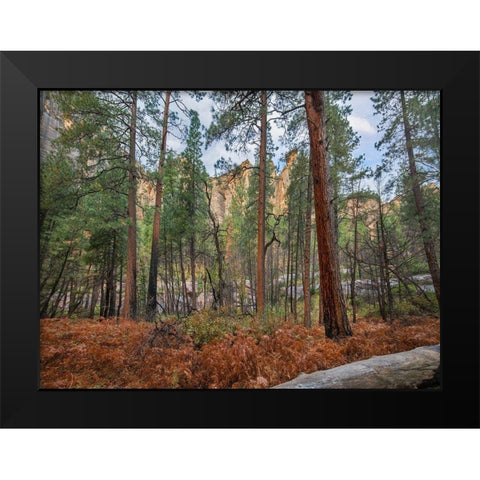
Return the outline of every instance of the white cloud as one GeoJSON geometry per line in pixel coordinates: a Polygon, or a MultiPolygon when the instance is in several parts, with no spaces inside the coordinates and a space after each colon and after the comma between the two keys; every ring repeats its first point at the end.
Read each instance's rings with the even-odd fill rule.
{"type": "Polygon", "coordinates": [[[361,134],[371,135],[375,135],[377,133],[374,127],[367,119],[352,115],[349,119],[350,124],[354,130],[361,134]]]}
{"type": "Polygon", "coordinates": [[[193,98],[190,97],[189,92],[182,92],[182,100],[188,108],[196,110],[199,115],[199,118],[202,124],[207,128],[209,127],[212,120],[212,114],[210,110],[212,105],[213,105],[213,101],[206,97],[201,101],[197,101],[193,98]]]}

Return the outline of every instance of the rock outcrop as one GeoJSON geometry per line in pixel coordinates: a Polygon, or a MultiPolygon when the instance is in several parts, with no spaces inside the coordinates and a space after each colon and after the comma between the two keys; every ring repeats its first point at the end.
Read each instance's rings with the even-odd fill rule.
{"type": "Polygon", "coordinates": [[[48,154],[52,148],[52,141],[58,138],[59,134],[57,130],[63,126],[63,124],[59,117],[58,109],[56,105],[49,97],[46,91],[41,91],[40,104],[40,162],[44,162],[48,154]]]}
{"type": "MultiPolygon", "coordinates": [[[[250,184],[250,178],[255,168],[248,159],[231,171],[213,179],[212,200],[212,209],[217,218],[221,222],[227,216],[230,210],[232,199],[238,186],[243,182],[243,186],[247,190],[250,184]]],[[[276,174],[274,170],[272,174],[273,193],[269,200],[273,207],[273,213],[279,214],[285,211],[287,206],[287,190],[290,184],[290,176],[291,168],[297,156],[296,150],[287,155],[286,164],[283,168],[280,173],[276,174]]]]}
{"type": "Polygon", "coordinates": [[[439,371],[440,359],[440,345],[420,347],[413,350],[394,354],[379,356],[322,371],[318,371],[310,374],[301,374],[296,378],[288,382],[272,387],[276,389],[409,389],[440,388],[440,375],[439,371]]]}
{"type": "Polygon", "coordinates": [[[221,223],[228,214],[230,210],[232,199],[238,186],[242,182],[244,182],[244,188],[248,189],[250,182],[250,177],[253,167],[248,158],[237,167],[231,171],[218,177],[213,178],[212,196],[211,207],[218,221],[221,223]]]}

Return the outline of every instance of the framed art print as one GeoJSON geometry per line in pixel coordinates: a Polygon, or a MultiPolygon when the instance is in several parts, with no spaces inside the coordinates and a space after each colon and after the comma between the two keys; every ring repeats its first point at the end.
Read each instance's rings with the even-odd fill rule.
{"type": "Polygon", "coordinates": [[[1,423],[9,427],[478,427],[478,205],[479,57],[477,52],[4,52],[1,61],[1,423]]]}

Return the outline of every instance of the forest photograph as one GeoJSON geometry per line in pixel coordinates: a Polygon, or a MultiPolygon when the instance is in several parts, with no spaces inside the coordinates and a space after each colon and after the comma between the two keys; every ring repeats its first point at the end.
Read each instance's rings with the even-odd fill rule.
{"type": "Polygon", "coordinates": [[[255,389],[278,388],[439,388],[440,326],[440,91],[230,90],[191,91],[159,90],[41,90],[39,97],[39,245],[40,389],[255,389]]]}

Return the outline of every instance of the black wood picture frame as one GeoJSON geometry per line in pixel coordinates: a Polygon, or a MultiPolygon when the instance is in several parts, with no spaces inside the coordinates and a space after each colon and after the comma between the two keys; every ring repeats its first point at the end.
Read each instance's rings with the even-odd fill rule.
{"type": "Polygon", "coordinates": [[[475,52],[3,52],[0,59],[1,154],[1,427],[377,427],[479,427],[478,233],[479,113],[479,54],[475,52]],[[358,90],[387,89],[441,89],[442,110],[441,209],[441,259],[442,281],[441,323],[441,358],[442,386],[440,390],[397,391],[393,390],[143,390],[39,390],[38,193],[39,156],[38,133],[38,98],[40,89],[303,89],[308,88],[358,90]]]}

